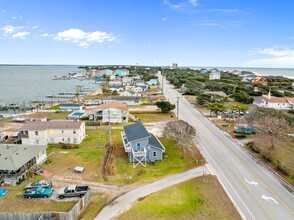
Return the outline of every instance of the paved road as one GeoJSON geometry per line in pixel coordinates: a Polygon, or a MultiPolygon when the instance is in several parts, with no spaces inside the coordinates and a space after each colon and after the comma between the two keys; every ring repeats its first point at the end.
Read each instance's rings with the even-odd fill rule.
{"type": "Polygon", "coordinates": [[[111,204],[107,205],[98,215],[94,220],[109,220],[119,214],[131,208],[132,204],[136,202],[139,199],[168,187],[188,180],[197,177],[204,175],[202,174],[209,172],[205,166],[202,166],[182,173],[170,176],[154,182],[135,189],[130,191],[114,200],[111,204]]]}
{"type": "MultiPolygon", "coordinates": [[[[188,122],[197,129],[198,132],[201,151],[208,161],[225,187],[225,189],[237,205],[244,219],[249,219],[264,220],[268,219],[287,220],[294,220],[294,199],[293,192],[289,192],[276,177],[260,164],[259,164],[236,143],[211,123],[208,119],[204,117],[187,101],[183,97],[179,99],[179,118],[188,122]]],[[[164,79],[164,94],[172,104],[176,104],[176,97],[182,96],[164,79]]]]}

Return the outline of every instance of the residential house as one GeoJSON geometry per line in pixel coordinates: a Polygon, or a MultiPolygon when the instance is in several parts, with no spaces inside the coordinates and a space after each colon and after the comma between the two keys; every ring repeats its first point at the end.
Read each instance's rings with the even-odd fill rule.
{"type": "Polygon", "coordinates": [[[133,84],[134,83],[134,79],[130,77],[123,77],[122,80],[122,84],[128,86],[133,84]]]}
{"type": "Polygon", "coordinates": [[[145,83],[150,86],[155,86],[159,85],[159,83],[157,79],[151,79],[145,83]]]}
{"type": "Polygon", "coordinates": [[[24,145],[4,144],[0,144],[0,184],[3,182],[14,186],[20,183],[24,180],[27,173],[33,166],[40,164],[47,158],[46,150],[48,145],[41,145],[37,146],[33,145],[24,145]]]}
{"type": "Polygon", "coordinates": [[[253,78],[251,82],[255,84],[267,85],[268,83],[267,79],[264,77],[258,76],[254,78],[253,78]]]}
{"type": "Polygon", "coordinates": [[[186,84],[182,84],[181,88],[180,89],[181,92],[184,93],[187,91],[187,87],[184,85],[186,84]]]}
{"type": "Polygon", "coordinates": [[[135,86],[146,86],[145,81],[140,79],[137,79],[135,82],[135,86]]]}
{"type": "Polygon", "coordinates": [[[121,96],[141,96],[141,94],[134,92],[127,91],[123,91],[118,94],[121,96]]]}
{"type": "Polygon", "coordinates": [[[106,98],[106,102],[121,102],[128,105],[140,105],[141,103],[141,97],[135,96],[137,97],[133,96],[110,96],[106,98]]]}
{"type": "Polygon", "coordinates": [[[161,143],[152,133],[149,133],[141,122],[125,126],[124,127],[124,132],[121,133],[123,143],[125,152],[128,154],[129,160],[135,167],[139,164],[146,166],[146,162],[154,162],[162,159],[165,151],[165,147],[161,143]]]}
{"type": "Polygon", "coordinates": [[[286,109],[294,109],[294,98],[290,97],[284,97],[270,98],[272,97],[265,98],[267,97],[260,98],[256,97],[258,98],[255,98],[253,104],[257,105],[261,107],[279,109],[277,110],[286,109]]]}
{"type": "Polygon", "coordinates": [[[107,122],[114,123],[127,123],[128,121],[129,113],[129,109],[126,104],[124,104],[120,102],[111,102],[109,103],[103,104],[96,106],[94,106],[86,107],[86,115],[88,115],[90,120],[99,121],[99,120],[103,123],[109,123],[107,122]]]}
{"type": "Polygon", "coordinates": [[[113,70],[109,69],[101,69],[99,70],[98,71],[98,76],[105,76],[103,75],[109,76],[113,75],[113,70]]]}
{"type": "Polygon", "coordinates": [[[124,76],[129,75],[129,71],[125,69],[118,69],[114,71],[114,74],[121,77],[122,76],[124,76]]]}
{"type": "Polygon", "coordinates": [[[204,68],[201,68],[200,70],[200,74],[206,74],[207,72],[208,71],[204,68]]]}
{"type": "Polygon", "coordinates": [[[219,80],[221,77],[221,72],[217,71],[212,71],[209,75],[209,80],[219,80]]]}
{"type": "Polygon", "coordinates": [[[22,144],[35,145],[46,145],[50,143],[60,143],[58,142],[73,144],[80,144],[85,137],[86,134],[85,129],[85,123],[81,121],[71,120],[43,120],[41,121],[31,121],[27,122],[21,127],[20,131],[22,144]]]}

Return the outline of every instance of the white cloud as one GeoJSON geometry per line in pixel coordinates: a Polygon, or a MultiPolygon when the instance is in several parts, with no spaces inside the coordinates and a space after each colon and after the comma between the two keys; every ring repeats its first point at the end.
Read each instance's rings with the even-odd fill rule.
{"type": "Polygon", "coordinates": [[[0,29],[5,33],[3,34],[10,35],[14,33],[19,30],[23,29],[25,27],[21,26],[15,26],[7,25],[2,28],[0,29]]]}
{"type": "Polygon", "coordinates": [[[190,0],[188,1],[191,5],[196,6],[198,4],[198,0],[190,0]]]}
{"type": "Polygon", "coordinates": [[[12,17],[13,21],[14,20],[18,18],[15,16],[12,17]]]}
{"type": "Polygon", "coordinates": [[[180,9],[190,6],[197,6],[198,2],[198,0],[188,0],[176,3],[174,3],[169,0],[163,0],[163,4],[173,9],[180,9]]]}
{"type": "Polygon", "coordinates": [[[85,32],[82,30],[73,28],[62,32],[57,33],[57,34],[54,38],[55,40],[64,41],[69,41],[75,43],[80,46],[84,47],[88,47],[90,44],[95,43],[101,43],[106,41],[110,42],[115,40],[115,36],[114,36],[111,34],[104,32],[99,31],[89,32],[85,32]]]}
{"type": "Polygon", "coordinates": [[[44,33],[39,36],[45,37],[48,37],[50,35],[48,33],[44,33]]]}
{"type": "Polygon", "coordinates": [[[30,33],[31,32],[22,31],[24,32],[18,32],[12,35],[13,38],[25,39],[30,33]]]}
{"type": "Polygon", "coordinates": [[[162,20],[163,21],[167,21],[167,18],[163,17],[162,20]]]}
{"type": "Polygon", "coordinates": [[[206,12],[210,12],[214,13],[217,12],[221,13],[226,14],[238,13],[239,11],[239,9],[234,8],[232,9],[214,9],[206,10],[206,12]]]}
{"type": "Polygon", "coordinates": [[[272,48],[265,48],[263,49],[259,48],[252,51],[254,54],[258,54],[267,56],[267,57],[251,60],[244,63],[248,65],[259,66],[279,67],[293,67],[294,61],[294,50],[282,48],[274,47],[272,48]]]}

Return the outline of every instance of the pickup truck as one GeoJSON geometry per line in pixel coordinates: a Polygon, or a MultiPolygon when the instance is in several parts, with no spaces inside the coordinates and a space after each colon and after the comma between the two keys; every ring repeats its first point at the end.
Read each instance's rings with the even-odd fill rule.
{"type": "Polygon", "coordinates": [[[76,196],[82,197],[87,193],[90,188],[89,186],[70,185],[66,187],[64,187],[58,190],[58,196],[61,200],[62,199],[66,197],[78,197],[76,196]]]}
{"type": "Polygon", "coordinates": [[[53,192],[53,190],[49,188],[37,187],[39,188],[33,189],[27,189],[24,194],[23,193],[24,198],[47,198],[51,196],[53,192]]]}

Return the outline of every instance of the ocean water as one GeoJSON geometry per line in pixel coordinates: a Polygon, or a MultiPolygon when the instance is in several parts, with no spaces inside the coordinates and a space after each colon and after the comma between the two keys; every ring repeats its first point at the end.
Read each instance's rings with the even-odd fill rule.
{"type": "Polygon", "coordinates": [[[90,87],[96,86],[88,81],[80,81],[75,79],[67,80],[52,80],[54,75],[66,75],[73,72],[79,72],[79,74],[82,74],[83,69],[78,69],[78,66],[54,66],[50,65],[40,66],[36,65],[32,66],[26,65],[0,65],[0,104],[7,104],[11,103],[22,104],[25,102],[28,102],[35,99],[46,100],[45,95],[58,95],[58,93],[63,91],[68,92],[73,92],[76,90],[76,86],[79,85],[90,87]]]}

